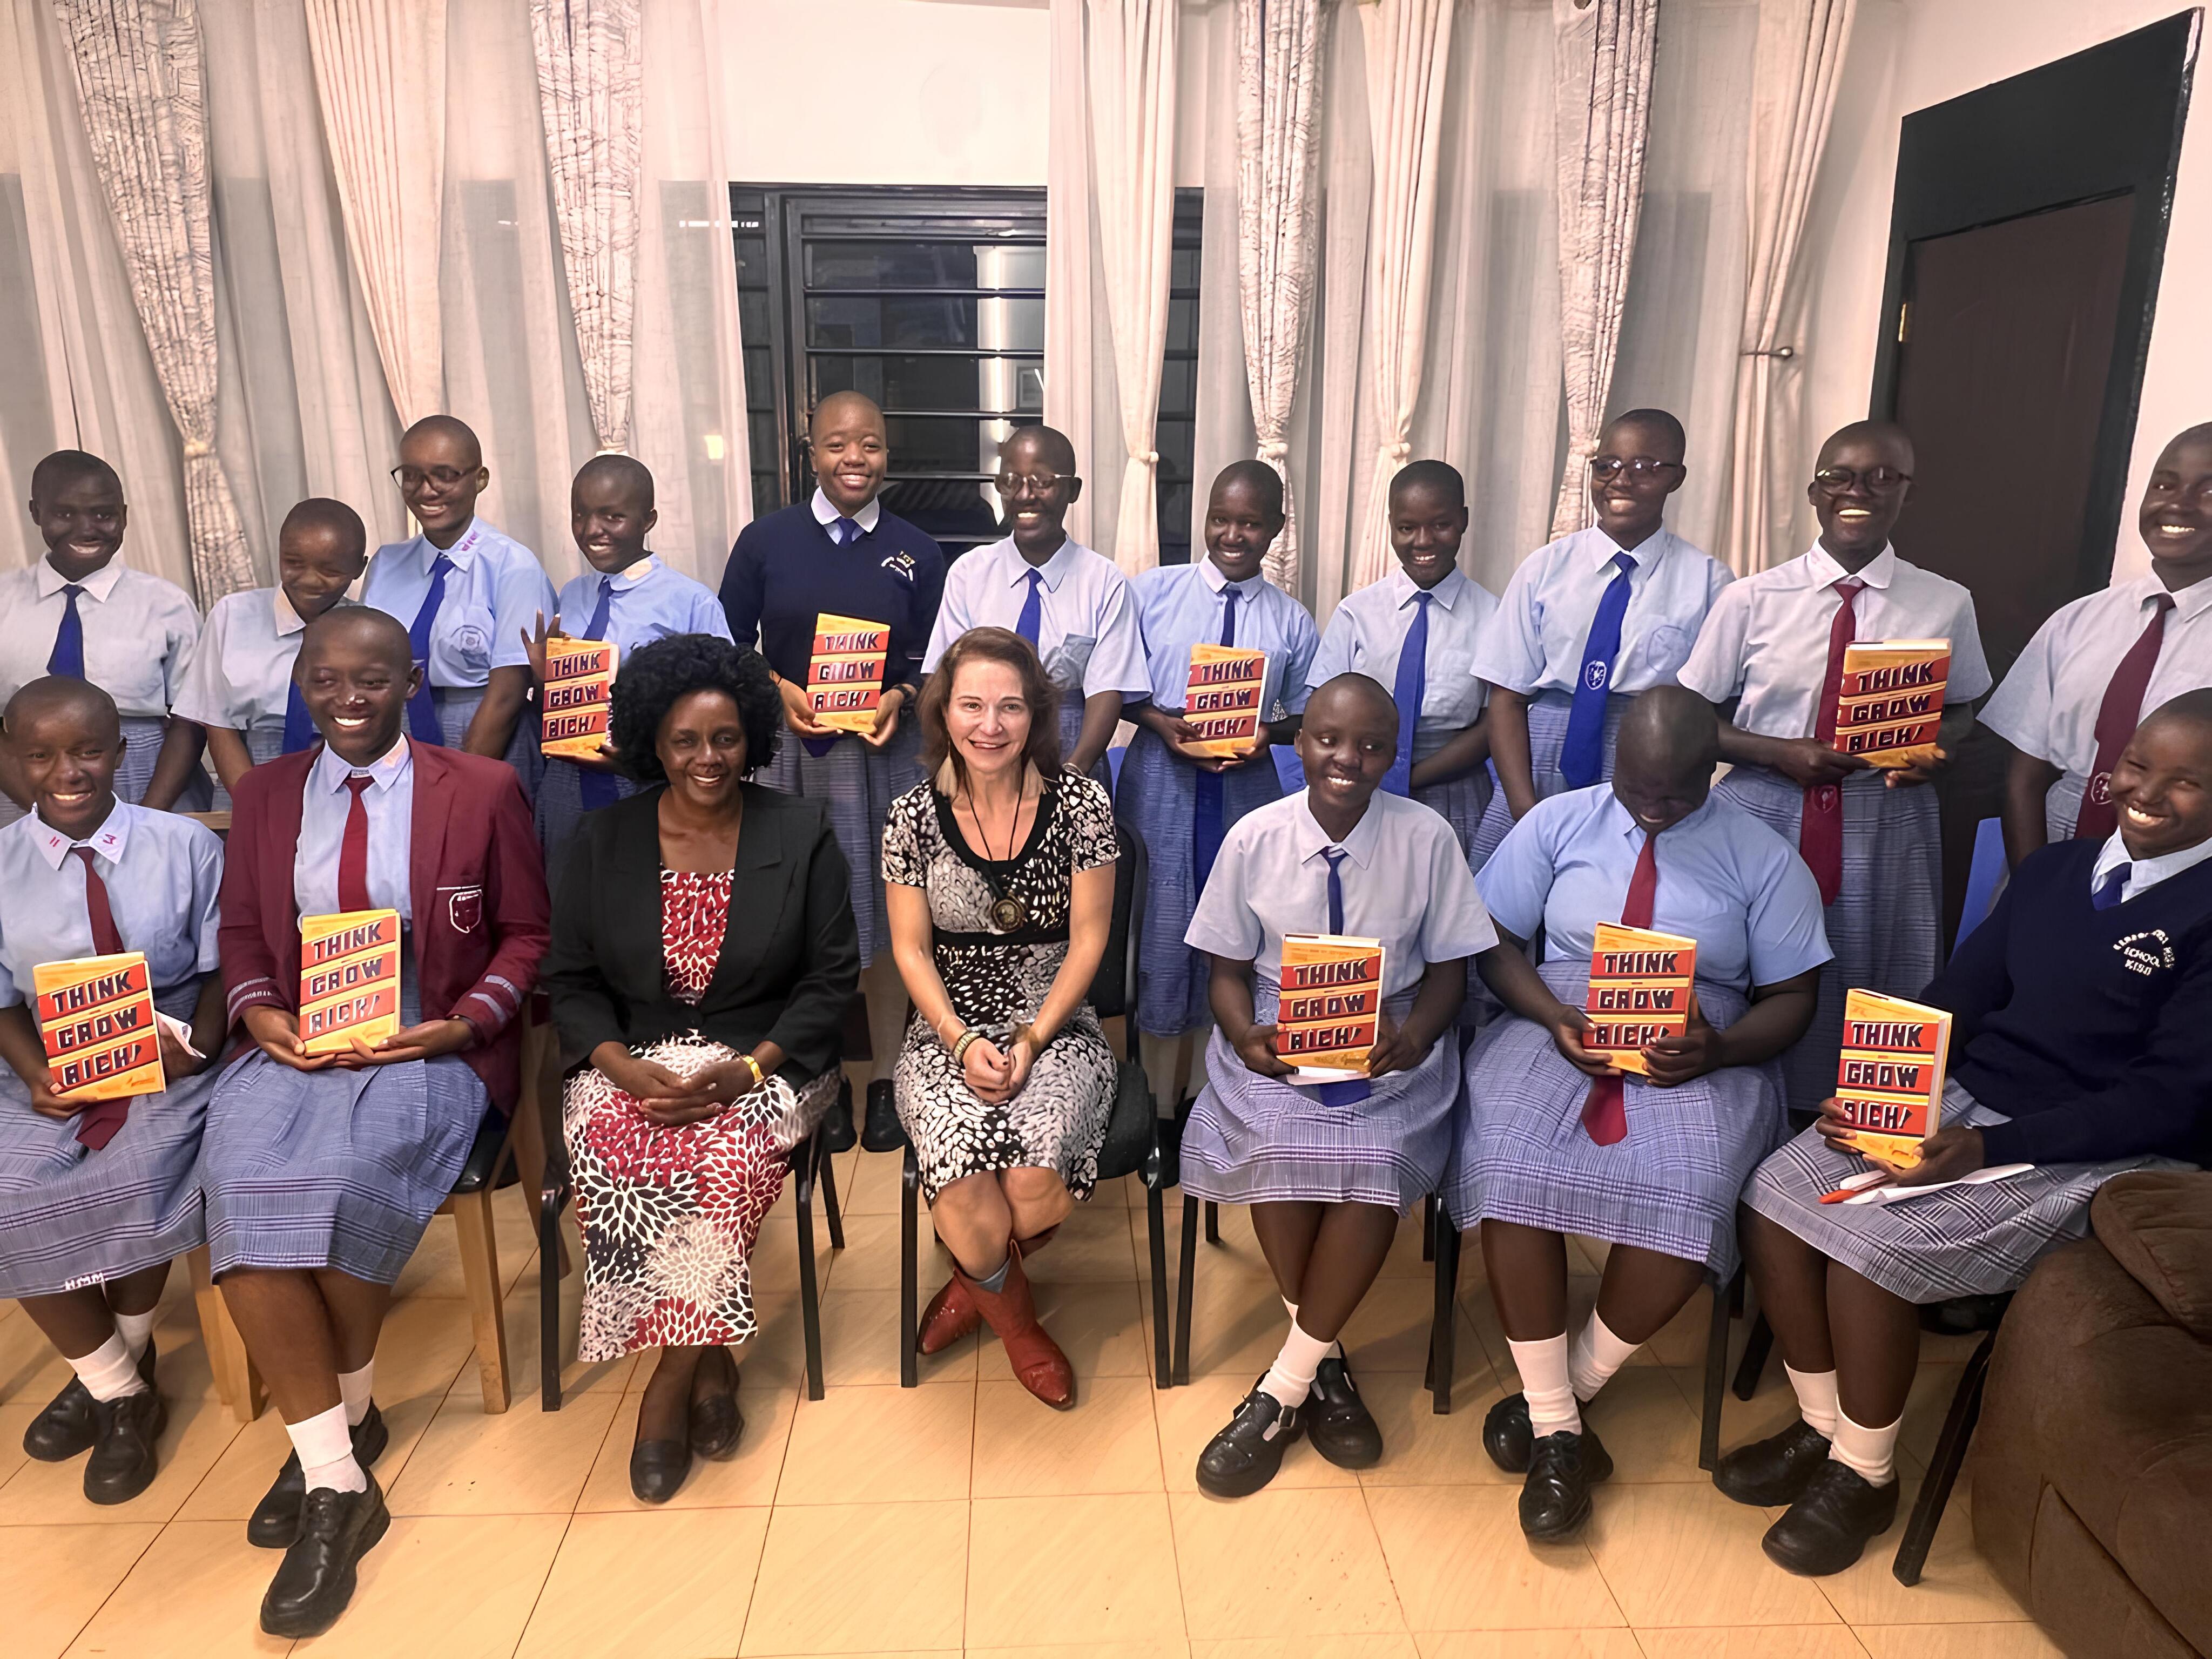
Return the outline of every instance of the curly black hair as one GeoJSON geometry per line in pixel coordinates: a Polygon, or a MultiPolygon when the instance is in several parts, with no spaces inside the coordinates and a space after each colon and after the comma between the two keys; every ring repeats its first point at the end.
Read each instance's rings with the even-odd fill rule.
{"type": "Polygon", "coordinates": [[[668,636],[636,649],[620,661],[611,695],[609,740],[624,772],[641,783],[663,781],[666,776],[655,751],[659,728],[672,707],[685,695],[712,689],[726,693],[736,706],[746,744],[746,775],[757,772],[771,760],[781,723],[782,703],[764,658],[709,634],[684,634],[668,636]]]}

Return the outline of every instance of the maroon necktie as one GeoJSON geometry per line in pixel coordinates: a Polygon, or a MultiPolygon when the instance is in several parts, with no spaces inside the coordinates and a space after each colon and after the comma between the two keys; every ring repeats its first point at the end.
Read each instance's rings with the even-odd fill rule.
{"type": "MultiPolygon", "coordinates": [[[[105,884],[98,872],[92,848],[80,845],[70,849],[83,864],[86,905],[95,953],[112,956],[125,951],[105,884]]],[[[76,1115],[76,1139],[92,1151],[100,1151],[121,1128],[126,1117],[131,1098],[127,1097],[92,1103],[76,1115]]]]}
{"type": "MultiPolygon", "coordinates": [[[[1580,1117],[1586,1132],[1595,1144],[1608,1146],[1624,1139],[1626,1132],[1624,1079],[1620,1074],[1595,1079],[1592,1082],[1580,1117]]],[[[1647,834],[1629,884],[1620,921],[1624,927],[1647,929],[1651,927],[1656,882],[1656,835],[1647,834]]]]}
{"type": "Polygon", "coordinates": [[[372,909],[368,876],[368,817],[363,796],[374,780],[367,775],[355,775],[345,779],[345,787],[351,792],[339,855],[337,881],[339,910],[349,912],[372,909]]]}
{"type": "MultiPolygon", "coordinates": [[[[1800,838],[1800,854],[1815,878],[1824,906],[1833,903],[1840,890],[1843,835],[1841,784],[1826,783],[1808,787],[1804,793],[1800,838]]],[[[1855,598],[1866,584],[1858,579],[1847,577],[1831,584],[1842,599],[1832,625],[1827,665],[1816,711],[1816,738],[1823,746],[1833,748],[1845,653],[1856,637],[1855,598]]]]}
{"type": "Polygon", "coordinates": [[[2117,665],[2102,701],[2094,729],[2095,755],[2077,816],[2075,838],[2108,839],[2117,828],[2117,815],[2110,797],[2110,778],[2120,754],[2135,732],[2162,646],[2166,615],[2175,605],[2169,592],[2154,595],[2154,611],[2150,622],[2117,665]]]}

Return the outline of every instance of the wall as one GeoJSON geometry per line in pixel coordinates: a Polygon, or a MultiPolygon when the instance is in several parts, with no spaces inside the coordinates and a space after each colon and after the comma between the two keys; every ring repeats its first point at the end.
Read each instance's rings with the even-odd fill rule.
{"type": "MultiPolygon", "coordinates": [[[[1812,207],[1806,253],[1814,280],[1807,329],[1806,432],[1820,435],[1869,411],[1900,123],[1905,115],[2169,16],[2182,9],[2174,0],[1861,0],[1826,158],[1812,207]]],[[[2212,417],[2212,311],[2198,300],[2212,283],[2212,93],[2201,81],[2185,139],[2133,453],[2115,574],[2130,575],[2148,568],[2148,553],[2133,529],[2133,506],[2160,448],[2175,432],[2212,417]]]]}

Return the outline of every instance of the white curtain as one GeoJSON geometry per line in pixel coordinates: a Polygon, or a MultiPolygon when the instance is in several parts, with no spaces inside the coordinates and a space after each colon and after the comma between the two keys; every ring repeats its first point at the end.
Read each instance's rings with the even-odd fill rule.
{"type": "Polygon", "coordinates": [[[1779,356],[1805,297],[1796,264],[1808,206],[1829,127],[1855,8],[1855,0],[1765,0],[1760,8],[1748,158],[1749,249],[1741,319],[1729,508],[1721,556],[1738,572],[1747,574],[1795,555],[1788,534],[1794,513],[1777,472],[1777,456],[1790,465],[1804,448],[1796,398],[1802,389],[1794,358],[1779,356]]]}
{"type": "Polygon", "coordinates": [[[1551,527],[1553,537],[1565,535],[1591,521],[1585,471],[1606,416],[1644,195],[1644,173],[1660,0],[1553,0],[1557,52],[1554,85],[1562,349],[1569,442],[1551,527]]]}
{"type": "MultiPolygon", "coordinates": [[[[1312,303],[1319,231],[1318,155],[1325,15],[1317,0],[1237,0],[1239,290],[1245,365],[1258,456],[1283,476],[1285,526],[1267,556],[1267,574],[1277,584],[1296,592],[1299,569],[1297,526],[1287,441],[1312,303]]],[[[1195,483],[1202,493],[1209,481],[1201,476],[1195,483]]]]}
{"type": "Polygon", "coordinates": [[[540,101],[568,294],[592,424],[602,451],[627,450],[630,416],[635,251],[638,240],[637,188],[641,158],[643,25],[637,0],[530,0],[540,101]]]}
{"type": "Polygon", "coordinates": [[[1049,0],[1050,90],[1048,141],[1045,422],[1068,436],[1090,486],[1066,514],[1067,534],[1082,544],[1091,544],[1099,481],[1093,477],[1093,408],[1099,394],[1093,369],[1100,339],[1099,307],[1094,304],[1096,229],[1083,0],[1049,0]]]}

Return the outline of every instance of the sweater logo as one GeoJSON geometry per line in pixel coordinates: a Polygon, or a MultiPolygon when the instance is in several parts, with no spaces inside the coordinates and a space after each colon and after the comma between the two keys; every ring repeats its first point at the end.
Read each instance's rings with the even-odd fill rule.
{"type": "Polygon", "coordinates": [[[473,933],[482,923],[484,889],[479,885],[439,890],[447,897],[449,925],[458,933],[473,933]]]}
{"type": "Polygon", "coordinates": [[[909,554],[900,551],[891,554],[881,562],[881,567],[911,584],[915,580],[916,563],[909,554]]]}
{"type": "Polygon", "coordinates": [[[2123,937],[2115,942],[2114,949],[2120,956],[2123,966],[2134,974],[2148,977],[2160,969],[2172,969],[2177,962],[2168,935],[2163,928],[2154,928],[2123,937]]]}

